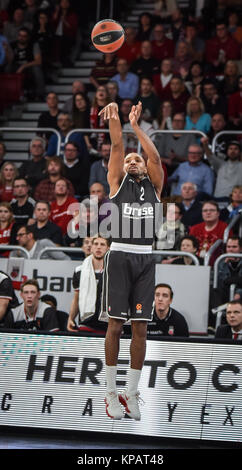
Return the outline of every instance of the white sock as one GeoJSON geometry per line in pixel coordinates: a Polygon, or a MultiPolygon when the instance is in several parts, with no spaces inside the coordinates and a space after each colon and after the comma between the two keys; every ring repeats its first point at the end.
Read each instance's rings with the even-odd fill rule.
{"type": "Polygon", "coordinates": [[[109,393],[113,393],[111,392],[117,393],[116,383],[117,367],[118,366],[107,366],[106,364],[106,374],[107,392],[109,393]]]}
{"type": "Polygon", "coordinates": [[[128,378],[128,382],[127,395],[136,395],[138,391],[138,386],[141,374],[141,370],[138,370],[130,368],[128,378]]]}

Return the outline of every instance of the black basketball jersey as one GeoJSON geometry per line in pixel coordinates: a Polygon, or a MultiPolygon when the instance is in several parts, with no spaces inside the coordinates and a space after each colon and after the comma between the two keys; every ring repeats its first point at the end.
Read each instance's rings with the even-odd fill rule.
{"type": "Polygon", "coordinates": [[[156,204],[160,203],[155,191],[154,187],[147,175],[139,182],[133,177],[127,173],[124,178],[116,194],[112,197],[110,199],[114,205],[112,208],[111,227],[112,242],[134,245],[141,245],[152,246],[155,232],[155,211],[156,204]]]}

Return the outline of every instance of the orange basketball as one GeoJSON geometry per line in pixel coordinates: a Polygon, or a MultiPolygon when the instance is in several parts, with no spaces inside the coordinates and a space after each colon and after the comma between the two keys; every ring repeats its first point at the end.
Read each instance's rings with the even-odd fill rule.
{"type": "Polygon", "coordinates": [[[95,48],[104,53],[110,53],[115,52],[122,46],[125,37],[123,28],[119,23],[111,19],[107,19],[97,22],[92,31],[91,36],[92,41],[95,48]]]}

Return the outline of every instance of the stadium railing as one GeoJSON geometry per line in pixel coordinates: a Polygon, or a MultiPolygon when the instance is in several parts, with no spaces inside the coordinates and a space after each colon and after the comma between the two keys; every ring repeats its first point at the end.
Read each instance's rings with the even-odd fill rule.
{"type": "Polygon", "coordinates": [[[1,127],[0,130],[1,133],[5,131],[8,132],[36,132],[36,136],[32,137],[34,138],[38,138],[37,132],[52,132],[56,134],[57,136],[57,155],[59,155],[61,146],[61,138],[60,134],[57,130],[53,128],[41,127],[1,127]]]}
{"type": "Polygon", "coordinates": [[[30,259],[30,257],[29,253],[25,248],[18,245],[12,245],[0,244],[0,251],[10,251],[17,250],[21,251],[25,254],[28,259],[30,259]]]}

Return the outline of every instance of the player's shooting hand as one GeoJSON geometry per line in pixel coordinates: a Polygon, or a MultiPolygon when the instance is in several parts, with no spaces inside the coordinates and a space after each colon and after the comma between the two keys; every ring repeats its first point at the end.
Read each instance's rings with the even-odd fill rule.
{"type": "Polygon", "coordinates": [[[104,120],[114,119],[118,119],[118,107],[117,103],[113,102],[106,106],[100,111],[98,115],[103,115],[104,120]]]}
{"type": "Polygon", "coordinates": [[[132,126],[138,124],[139,119],[142,111],[142,103],[139,101],[137,105],[133,105],[130,112],[129,117],[130,123],[132,126]]]}

